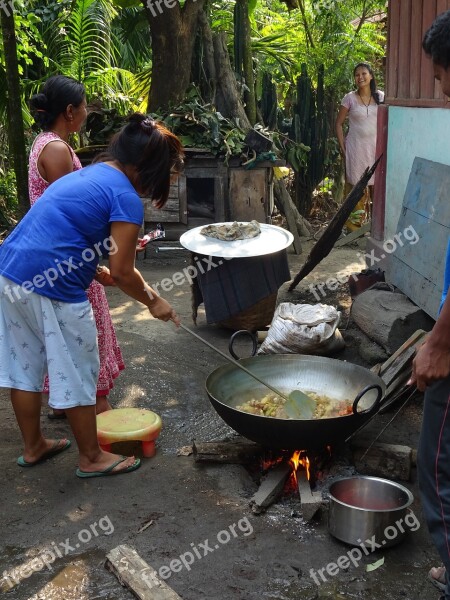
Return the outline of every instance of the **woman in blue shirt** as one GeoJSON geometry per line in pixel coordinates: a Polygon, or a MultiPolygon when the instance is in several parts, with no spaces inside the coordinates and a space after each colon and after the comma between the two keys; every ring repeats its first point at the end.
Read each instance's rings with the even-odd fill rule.
{"type": "Polygon", "coordinates": [[[148,286],[135,266],[135,254],[139,230],[143,220],[143,207],[139,194],[152,198],[156,207],[162,207],[168,199],[171,176],[182,168],[183,152],[179,140],[163,126],[139,113],[131,116],[129,122],[114,138],[100,162],[60,178],[51,185],[0,247],[0,387],[11,387],[11,399],[24,442],[24,451],[17,461],[20,466],[31,466],[70,447],[69,440],[45,440],[40,428],[41,388],[44,373],[49,373],[51,396],[58,399],[60,409],[65,410],[79,449],[78,477],[90,477],[128,472],[139,467],[139,459],[115,455],[101,450],[97,442],[95,400],[99,364],[96,329],[91,307],[85,291],[94,277],[100,257],[108,255],[111,281],[129,296],[143,303],[155,318],[180,324],[173,307],[148,286]]]}

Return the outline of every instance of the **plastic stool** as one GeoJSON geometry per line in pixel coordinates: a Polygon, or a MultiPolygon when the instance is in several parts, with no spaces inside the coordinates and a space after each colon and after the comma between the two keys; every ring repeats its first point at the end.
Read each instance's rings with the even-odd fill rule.
{"type": "Polygon", "coordinates": [[[112,443],[126,441],[142,441],[143,456],[148,457],[152,457],[156,454],[155,441],[159,435],[162,425],[161,418],[155,413],[146,409],[134,408],[121,408],[104,412],[97,415],[97,432],[99,444],[103,450],[110,452],[112,443]]]}

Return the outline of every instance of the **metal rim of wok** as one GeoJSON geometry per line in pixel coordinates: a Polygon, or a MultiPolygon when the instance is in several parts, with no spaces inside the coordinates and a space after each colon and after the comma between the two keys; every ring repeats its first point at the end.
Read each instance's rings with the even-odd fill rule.
{"type": "Polygon", "coordinates": [[[210,401],[216,411],[228,425],[238,433],[266,447],[282,449],[317,449],[343,441],[369,420],[378,411],[385,389],[385,385],[382,379],[363,367],[342,361],[323,357],[303,355],[262,355],[240,360],[244,366],[281,391],[289,392],[293,389],[315,392],[338,401],[345,399],[353,403],[353,414],[328,418],[306,420],[284,419],[256,415],[238,410],[235,406],[247,400],[247,396],[255,391],[259,394],[267,390],[233,364],[220,366],[208,375],[205,386],[210,401]]]}

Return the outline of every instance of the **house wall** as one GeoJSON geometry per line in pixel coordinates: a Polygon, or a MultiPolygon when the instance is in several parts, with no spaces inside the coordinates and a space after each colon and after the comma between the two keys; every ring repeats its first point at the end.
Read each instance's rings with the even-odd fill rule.
{"type": "Polygon", "coordinates": [[[389,0],[388,9],[388,42],[386,72],[386,103],[390,105],[421,107],[441,106],[444,97],[438,83],[434,81],[433,68],[431,61],[425,55],[422,50],[422,38],[436,17],[450,8],[450,0],[389,0]]]}
{"type": "Polygon", "coordinates": [[[450,130],[450,110],[442,108],[416,108],[389,106],[388,129],[385,210],[385,221],[384,240],[392,239],[396,232],[408,180],[413,162],[416,156],[440,163],[450,165],[450,138],[448,134],[450,130]]]}

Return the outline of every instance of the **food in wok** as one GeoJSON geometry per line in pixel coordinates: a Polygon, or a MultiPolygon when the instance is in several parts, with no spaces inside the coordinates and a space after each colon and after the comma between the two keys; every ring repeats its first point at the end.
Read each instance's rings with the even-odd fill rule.
{"type": "MultiPolygon", "coordinates": [[[[236,409],[245,412],[256,415],[282,419],[290,419],[284,408],[286,400],[270,392],[259,399],[253,398],[241,404],[236,406],[236,409]]],[[[352,404],[349,400],[338,401],[316,393],[308,391],[307,394],[316,401],[316,407],[313,415],[313,419],[331,418],[348,415],[352,413],[352,404]]]]}

